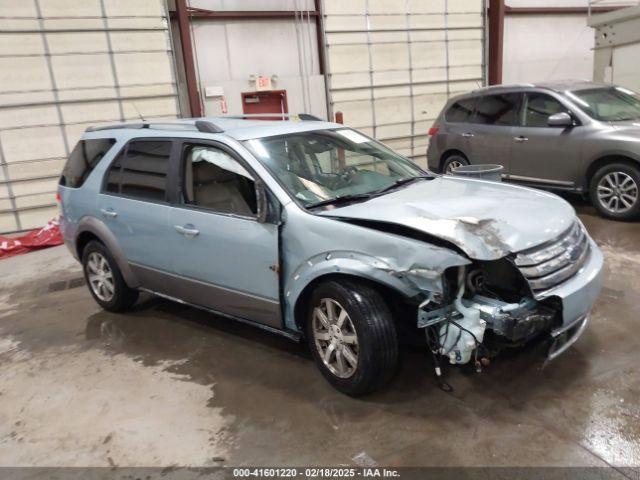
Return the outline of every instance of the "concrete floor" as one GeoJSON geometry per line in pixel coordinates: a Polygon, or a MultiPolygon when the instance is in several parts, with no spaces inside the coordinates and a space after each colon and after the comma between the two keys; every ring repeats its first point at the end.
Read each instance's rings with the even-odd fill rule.
{"type": "Polygon", "coordinates": [[[591,326],[577,344],[558,361],[543,370],[536,348],[498,358],[480,375],[450,368],[448,380],[455,390],[451,395],[436,388],[427,350],[403,348],[401,373],[387,390],[357,401],[337,393],[322,379],[305,347],[261,331],[166,301],[148,298],[130,315],[115,315],[99,310],[84,286],[78,286],[79,268],[62,247],[0,261],[0,466],[304,465],[309,464],[410,466],[640,466],[640,318],[640,229],[638,223],[615,223],[598,218],[589,207],[580,206],[581,217],[606,255],[605,288],[594,311],[591,326]]]}

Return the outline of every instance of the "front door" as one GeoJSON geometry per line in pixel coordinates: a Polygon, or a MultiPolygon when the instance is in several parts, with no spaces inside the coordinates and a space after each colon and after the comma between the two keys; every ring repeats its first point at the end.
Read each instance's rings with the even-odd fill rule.
{"type": "Polygon", "coordinates": [[[521,125],[514,128],[512,142],[512,166],[509,179],[517,181],[534,184],[544,184],[560,187],[575,187],[576,170],[580,168],[580,162],[582,143],[579,127],[548,127],[548,119],[551,115],[562,112],[572,113],[565,106],[552,96],[545,93],[529,92],[525,94],[522,114],[521,125]]]}
{"type": "Polygon", "coordinates": [[[103,188],[98,198],[98,204],[103,222],[112,232],[143,287],[163,293],[170,294],[164,287],[163,274],[171,269],[171,252],[165,240],[169,232],[168,222],[170,207],[167,196],[171,157],[174,144],[173,140],[155,139],[130,141],[110,165],[103,188]]]}
{"type": "Polygon", "coordinates": [[[182,145],[181,182],[179,203],[172,208],[169,214],[169,223],[172,230],[170,240],[176,278],[180,291],[177,296],[183,300],[231,315],[255,321],[277,328],[282,328],[279,281],[278,224],[257,221],[257,206],[254,175],[226,146],[210,143],[186,143],[182,145]]]}
{"type": "Polygon", "coordinates": [[[486,95],[481,98],[476,108],[469,134],[469,159],[471,164],[498,164],[504,167],[503,173],[508,173],[511,167],[510,163],[512,150],[513,127],[518,123],[518,116],[521,100],[521,93],[506,93],[494,95],[486,95]]]}

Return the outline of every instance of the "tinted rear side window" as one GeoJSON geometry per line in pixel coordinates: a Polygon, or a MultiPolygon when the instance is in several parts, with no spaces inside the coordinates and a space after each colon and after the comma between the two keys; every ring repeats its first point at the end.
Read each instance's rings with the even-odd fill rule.
{"type": "Polygon", "coordinates": [[[477,100],[475,97],[474,98],[462,100],[453,104],[446,113],[445,117],[448,122],[469,122],[473,113],[477,100]]]}
{"type": "Polygon", "coordinates": [[[134,141],[129,143],[125,149],[115,160],[111,166],[107,175],[106,191],[145,200],[164,201],[167,187],[167,175],[172,146],[172,141],[157,141],[134,141]]]}
{"type": "Polygon", "coordinates": [[[77,188],[83,184],[91,172],[99,162],[115,143],[115,139],[111,138],[98,139],[80,140],[71,153],[68,160],[65,165],[60,180],[60,185],[68,187],[77,188]]]}
{"type": "Polygon", "coordinates": [[[510,94],[492,95],[483,96],[478,105],[474,119],[475,123],[494,125],[519,125],[519,115],[521,94],[515,93],[508,93],[510,94]]]}

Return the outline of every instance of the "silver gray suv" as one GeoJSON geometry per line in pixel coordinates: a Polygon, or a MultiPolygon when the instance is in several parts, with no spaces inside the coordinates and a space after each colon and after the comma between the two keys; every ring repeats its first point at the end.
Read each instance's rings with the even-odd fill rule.
{"type": "Polygon", "coordinates": [[[640,96],[626,88],[581,81],[570,82],[488,87],[452,98],[447,104],[428,133],[431,138],[427,152],[429,168],[435,171],[447,173],[460,165],[489,163],[504,165],[504,180],[522,183],[536,187],[588,194],[594,205],[604,217],[626,220],[638,217],[640,213],[640,96]]]}

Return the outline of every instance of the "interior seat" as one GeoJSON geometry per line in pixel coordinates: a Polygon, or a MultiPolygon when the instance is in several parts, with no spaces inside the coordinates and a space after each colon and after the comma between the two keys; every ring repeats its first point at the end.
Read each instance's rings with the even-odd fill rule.
{"type": "Polygon", "coordinates": [[[249,180],[235,173],[223,169],[206,161],[201,161],[194,163],[189,162],[192,167],[191,175],[193,182],[188,182],[189,172],[186,176],[187,185],[193,185],[192,189],[186,188],[189,201],[199,206],[222,212],[235,213],[250,216],[255,214],[245,197],[249,198],[251,194],[249,180]]]}

